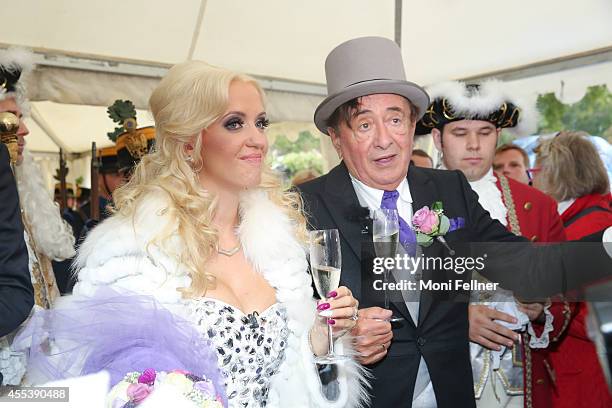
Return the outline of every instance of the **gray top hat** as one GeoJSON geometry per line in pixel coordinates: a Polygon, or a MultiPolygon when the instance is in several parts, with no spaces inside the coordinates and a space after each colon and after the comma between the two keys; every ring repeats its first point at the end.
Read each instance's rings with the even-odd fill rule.
{"type": "Polygon", "coordinates": [[[333,49],[327,57],[325,65],[328,96],[317,108],[314,115],[314,122],[320,131],[327,134],[327,121],[337,108],[346,102],[358,97],[374,94],[395,94],[403,96],[411,101],[418,108],[418,115],[417,120],[423,116],[429,104],[429,98],[424,89],[406,79],[400,48],[396,43],[389,39],[380,37],[363,37],[344,42],[333,49]]]}

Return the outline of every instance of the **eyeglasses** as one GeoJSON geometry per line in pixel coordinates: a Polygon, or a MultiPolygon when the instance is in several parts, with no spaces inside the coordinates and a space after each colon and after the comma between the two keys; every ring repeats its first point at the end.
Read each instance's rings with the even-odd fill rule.
{"type": "Polygon", "coordinates": [[[526,170],[529,180],[532,180],[535,176],[538,173],[542,171],[542,168],[540,167],[536,167],[534,168],[530,168],[526,170]]]}

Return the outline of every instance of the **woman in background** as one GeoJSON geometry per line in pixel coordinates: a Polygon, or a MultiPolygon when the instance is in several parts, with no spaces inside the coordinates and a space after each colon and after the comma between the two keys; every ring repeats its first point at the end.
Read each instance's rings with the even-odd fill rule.
{"type": "MultiPolygon", "coordinates": [[[[605,229],[612,225],[612,217],[610,187],[606,169],[595,147],[587,138],[585,132],[560,132],[557,136],[542,141],[535,150],[536,154],[536,172],[533,180],[534,186],[551,196],[558,202],[559,212],[564,225],[568,240],[577,240],[605,229]]],[[[556,377],[556,389],[553,402],[553,407],[612,407],[612,399],[598,361],[594,344],[589,338],[586,327],[587,307],[585,303],[569,303],[569,325],[558,341],[551,346],[551,361],[556,377]]]]}

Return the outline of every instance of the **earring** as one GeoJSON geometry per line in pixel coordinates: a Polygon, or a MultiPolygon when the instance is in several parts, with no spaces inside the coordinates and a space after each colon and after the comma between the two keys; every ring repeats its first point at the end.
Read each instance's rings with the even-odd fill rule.
{"type": "Polygon", "coordinates": [[[186,154],[187,152],[186,161],[192,163],[193,161],[192,150],[193,152],[193,146],[190,144],[186,144],[185,146],[186,154]]]}

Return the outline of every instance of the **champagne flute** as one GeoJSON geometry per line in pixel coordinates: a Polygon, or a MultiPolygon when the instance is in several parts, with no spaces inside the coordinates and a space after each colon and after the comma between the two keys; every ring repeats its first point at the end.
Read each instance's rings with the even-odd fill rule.
{"type": "MultiPolygon", "coordinates": [[[[377,257],[386,258],[394,258],[396,254],[399,237],[399,215],[396,209],[378,209],[373,211],[373,236],[374,246],[377,257]]],[[[384,308],[389,310],[389,295],[386,283],[389,281],[390,271],[383,266],[384,299],[384,308]]],[[[403,321],[405,319],[394,315],[388,321],[395,322],[403,321]]]]}
{"type": "MultiPolygon", "coordinates": [[[[320,230],[310,231],[309,235],[310,241],[310,260],[312,275],[316,289],[321,299],[325,299],[328,293],[337,289],[339,285],[341,270],[341,249],[338,229],[331,229],[329,230],[320,230]]],[[[335,354],[334,349],[333,332],[332,327],[328,324],[328,338],[329,342],[327,355],[315,358],[315,362],[319,364],[330,364],[349,359],[348,356],[335,354]]]]}

